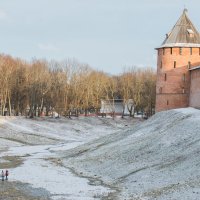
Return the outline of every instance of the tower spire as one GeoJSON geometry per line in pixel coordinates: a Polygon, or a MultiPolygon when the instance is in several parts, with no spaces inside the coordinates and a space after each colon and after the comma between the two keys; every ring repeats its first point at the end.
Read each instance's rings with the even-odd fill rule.
{"type": "Polygon", "coordinates": [[[183,12],[186,13],[188,12],[188,10],[184,4],[184,8],[183,12]]]}
{"type": "Polygon", "coordinates": [[[172,29],[167,35],[167,36],[160,47],[158,48],[169,47],[176,47],[174,46],[183,47],[189,47],[187,46],[194,47],[200,47],[200,36],[198,31],[193,24],[189,18],[187,13],[188,11],[185,7],[182,14],[180,17],[177,22],[172,29]]]}

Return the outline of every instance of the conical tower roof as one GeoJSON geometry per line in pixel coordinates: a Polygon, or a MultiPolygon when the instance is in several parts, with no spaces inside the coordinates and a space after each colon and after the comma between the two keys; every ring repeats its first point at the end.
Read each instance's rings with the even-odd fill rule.
{"type": "Polygon", "coordinates": [[[175,25],[172,29],[167,35],[166,33],[166,38],[160,47],[157,48],[170,47],[200,47],[200,35],[199,33],[189,18],[187,14],[187,10],[185,8],[181,16],[175,25]]]}

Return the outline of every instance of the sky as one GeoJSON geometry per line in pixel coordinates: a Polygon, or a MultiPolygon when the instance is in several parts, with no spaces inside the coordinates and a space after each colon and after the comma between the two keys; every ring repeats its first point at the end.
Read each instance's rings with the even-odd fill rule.
{"type": "Polygon", "coordinates": [[[198,30],[200,30],[200,0],[138,0],[140,1],[132,0],[0,0],[0,53],[7,54],[30,61],[35,58],[61,61],[67,59],[76,59],[80,62],[89,64],[92,68],[105,71],[110,74],[118,74],[122,73],[125,67],[135,66],[142,67],[156,67],[156,53],[155,48],[159,46],[165,38],[165,34],[169,32],[183,12],[185,6],[188,10],[188,15],[198,30]]]}

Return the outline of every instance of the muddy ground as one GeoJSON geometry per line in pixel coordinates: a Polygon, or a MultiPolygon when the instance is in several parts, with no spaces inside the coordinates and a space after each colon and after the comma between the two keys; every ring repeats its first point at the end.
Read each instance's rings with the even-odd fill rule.
{"type": "Polygon", "coordinates": [[[50,200],[50,194],[45,190],[41,188],[37,189],[33,188],[28,184],[26,184],[18,182],[9,182],[9,180],[7,181],[0,181],[0,200],[50,200]]]}

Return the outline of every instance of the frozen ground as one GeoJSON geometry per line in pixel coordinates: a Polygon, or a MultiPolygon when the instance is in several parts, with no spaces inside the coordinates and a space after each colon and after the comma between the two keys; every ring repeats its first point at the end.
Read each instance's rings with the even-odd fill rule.
{"type": "Polygon", "coordinates": [[[0,118],[0,166],[9,166],[11,174],[10,181],[30,184],[33,187],[38,189],[43,188],[41,194],[49,198],[59,200],[88,200],[92,199],[113,200],[193,200],[200,200],[200,111],[192,108],[186,108],[161,112],[155,115],[147,121],[140,123],[130,120],[93,118],[67,119],[41,119],[33,120],[22,118],[0,118]]]}
{"type": "Polygon", "coordinates": [[[106,184],[119,189],[115,193],[110,195],[110,199],[143,200],[167,200],[171,199],[176,200],[180,199],[183,200],[200,200],[200,110],[191,108],[180,109],[163,112],[157,114],[145,122],[130,129],[109,135],[80,146],[72,150],[65,151],[63,158],[65,166],[70,166],[74,170],[88,177],[96,177],[101,180],[106,184]]]}
{"type": "MultiPolygon", "coordinates": [[[[76,172],[66,166],[62,165],[63,152],[94,140],[106,135],[128,129],[135,123],[135,120],[127,119],[126,120],[120,119],[113,120],[93,117],[87,118],[83,117],[78,119],[72,119],[72,120],[63,118],[59,119],[44,118],[40,119],[28,119],[21,117],[0,117],[0,169],[10,168],[10,173],[9,182],[17,183],[25,183],[29,184],[34,188],[41,188],[45,189],[44,191],[38,190],[34,193],[41,193],[44,195],[45,191],[48,193],[40,199],[54,199],[85,200],[106,198],[110,192],[114,192],[113,188],[94,179],[92,179],[76,174],[76,172]]],[[[27,196],[23,198],[27,200],[27,196]]],[[[15,195],[13,199],[17,198],[15,195]]]]}

